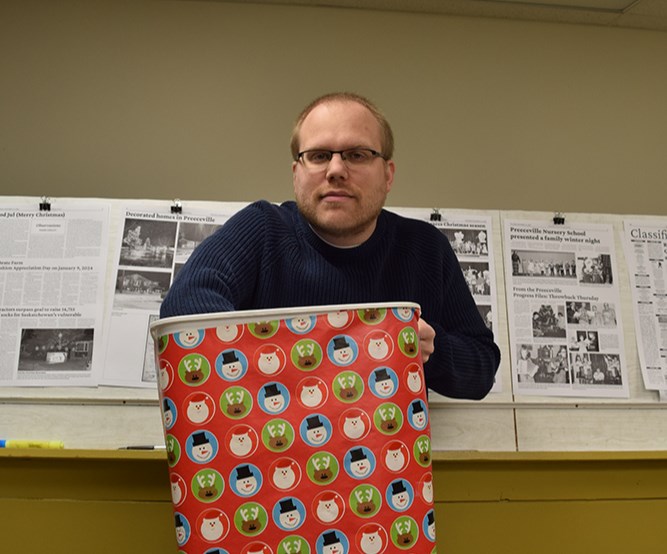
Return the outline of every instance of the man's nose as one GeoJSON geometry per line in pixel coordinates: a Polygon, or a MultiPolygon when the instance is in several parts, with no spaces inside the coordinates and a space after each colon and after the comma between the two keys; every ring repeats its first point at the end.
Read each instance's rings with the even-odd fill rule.
{"type": "Polygon", "coordinates": [[[331,159],[328,164],[327,169],[327,179],[330,179],[338,177],[346,177],[348,172],[347,166],[340,153],[333,153],[331,159]]]}

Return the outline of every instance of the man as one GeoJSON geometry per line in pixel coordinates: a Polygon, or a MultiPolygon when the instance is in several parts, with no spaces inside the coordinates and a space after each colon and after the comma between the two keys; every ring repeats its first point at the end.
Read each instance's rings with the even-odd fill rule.
{"type": "Polygon", "coordinates": [[[195,250],[162,303],[161,317],[208,312],[318,305],[406,301],[418,302],[422,309],[419,332],[427,385],[436,392],[456,398],[482,399],[492,386],[500,354],[471,297],[456,258],[444,234],[426,222],[404,218],[382,209],[394,179],[393,136],[389,123],[373,104],[359,95],[338,92],[315,99],[299,116],[292,134],[293,180],[296,201],[277,206],[261,200],[240,211],[195,250]]]}

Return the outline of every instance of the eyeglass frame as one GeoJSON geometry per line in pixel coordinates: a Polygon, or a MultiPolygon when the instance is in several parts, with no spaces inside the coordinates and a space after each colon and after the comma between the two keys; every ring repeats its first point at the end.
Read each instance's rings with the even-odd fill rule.
{"type": "MultiPolygon", "coordinates": [[[[323,168],[331,162],[334,154],[340,154],[342,162],[347,162],[347,157],[343,154],[355,151],[363,150],[371,153],[371,158],[367,161],[369,162],[376,158],[380,158],[387,162],[388,158],[384,154],[371,148],[365,147],[353,147],[342,150],[333,150],[318,148],[309,149],[298,152],[295,161],[300,162],[307,168],[316,168],[321,167],[323,168]],[[324,152],[329,154],[330,158],[324,163],[313,166],[302,160],[303,155],[311,152],[324,152]]],[[[347,163],[345,165],[349,167],[347,163]]],[[[356,167],[354,163],[352,165],[356,167]]]]}

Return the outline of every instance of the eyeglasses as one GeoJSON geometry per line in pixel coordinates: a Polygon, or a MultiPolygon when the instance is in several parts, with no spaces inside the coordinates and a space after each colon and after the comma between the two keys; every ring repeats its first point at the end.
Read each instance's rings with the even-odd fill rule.
{"type": "Polygon", "coordinates": [[[348,167],[353,167],[367,165],[373,160],[378,157],[386,160],[383,154],[372,149],[368,148],[352,148],[338,151],[319,149],[306,150],[298,153],[296,160],[301,161],[306,168],[311,169],[322,169],[326,167],[332,159],[334,154],[339,154],[348,167]]]}

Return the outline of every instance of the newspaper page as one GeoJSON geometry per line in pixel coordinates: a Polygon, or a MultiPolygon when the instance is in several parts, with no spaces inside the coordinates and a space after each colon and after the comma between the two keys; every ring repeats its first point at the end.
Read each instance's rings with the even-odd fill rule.
{"type": "Polygon", "coordinates": [[[122,229],[118,237],[114,255],[116,263],[115,282],[110,286],[113,296],[105,363],[102,384],[133,387],[155,387],[156,373],[153,342],[149,332],[150,323],[158,319],[160,304],[172,282],[197,245],[210,235],[246,203],[221,203],[211,210],[184,210],[180,213],[174,213],[161,202],[146,201],[140,208],[129,206],[123,208],[122,229]]]}
{"type": "MultiPolygon", "coordinates": [[[[479,215],[448,213],[443,211],[413,208],[387,208],[398,214],[415,219],[420,219],[428,222],[440,230],[448,239],[458,259],[462,271],[480,314],[488,328],[494,331],[494,318],[497,314],[496,267],[492,237],[492,220],[490,215],[479,214],[479,215]]],[[[502,392],[502,382],[498,373],[491,392],[502,392]]],[[[430,392],[429,400],[436,400],[440,395],[430,392]]]]}
{"type": "Polygon", "coordinates": [[[628,397],[629,393],[620,308],[620,302],[613,232],[611,225],[587,225],[583,224],[551,225],[541,222],[504,220],[505,269],[514,394],[604,397],[628,397]]]}
{"type": "Polygon", "coordinates": [[[0,206],[0,292],[0,383],[4,386],[97,386],[103,359],[104,284],[108,247],[109,205],[101,203],[86,205],[49,205],[44,201],[44,209],[13,205],[0,206]]]}
{"type": "Polygon", "coordinates": [[[624,239],[625,255],[628,266],[639,360],[645,388],[651,390],[661,390],[667,393],[667,221],[624,220],[624,239]]]}

